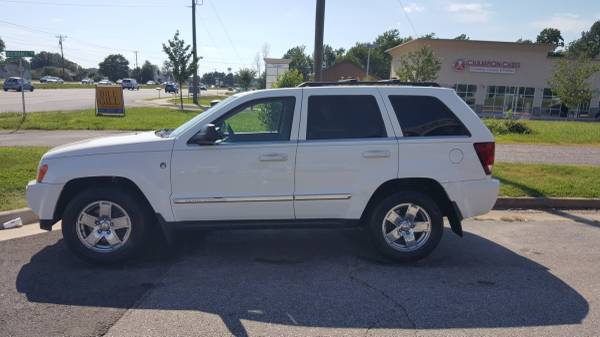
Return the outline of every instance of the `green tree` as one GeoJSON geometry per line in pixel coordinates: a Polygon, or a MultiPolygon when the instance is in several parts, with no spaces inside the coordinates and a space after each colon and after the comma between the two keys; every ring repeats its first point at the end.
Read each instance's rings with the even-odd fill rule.
{"type": "Polygon", "coordinates": [[[115,81],[119,79],[126,78],[129,74],[129,63],[125,57],[120,54],[113,54],[106,57],[103,62],[99,63],[99,72],[110,79],[111,81],[115,81]]]}
{"type": "Polygon", "coordinates": [[[555,46],[555,48],[564,46],[564,40],[559,29],[553,28],[544,28],[538,35],[535,42],[540,43],[551,44],[555,46]]]}
{"type": "Polygon", "coordinates": [[[585,31],[581,33],[581,38],[570,43],[568,49],[568,54],[573,57],[577,57],[594,58],[600,56],[600,20],[594,23],[591,27],[589,31],[585,31]]]}
{"type": "Polygon", "coordinates": [[[531,44],[534,42],[529,39],[524,39],[520,38],[515,42],[518,43],[527,44],[531,44]]]}
{"type": "Polygon", "coordinates": [[[290,49],[283,55],[283,58],[291,59],[289,66],[290,69],[296,69],[302,74],[305,81],[309,79],[313,66],[313,61],[312,57],[305,52],[306,47],[302,45],[303,46],[297,46],[290,49]]]}
{"type": "MultiPolygon", "coordinates": [[[[374,46],[371,52],[370,65],[370,73],[380,78],[389,78],[391,63],[391,56],[385,51],[387,50],[412,39],[411,37],[405,38],[400,37],[400,32],[396,29],[385,31],[385,32],[376,37],[373,43],[374,46]]],[[[356,45],[350,48],[342,59],[351,61],[358,66],[366,70],[366,66],[368,57],[368,43],[357,43],[356,45]]]]}
{"type": "Polygon", "coordinates": [[[429,47],[423,46],[417,50],[402,56],[399,60],[399,66],[395,71],[398,78],[403,81],[412,82],[421,82],[434,81],[437,77],[438,72],[441,68],[441,62],[429,47]]]}
{"type": "MultiPolygon", "coordinates": [[[[179,31],[177,30],[172,40],[168,40],[168,45],[162,44],[163,50],[167,55],[169,60],[172,65],[172,71],[174,80],[179,83],[179,87],[182,88],[183,83],[193,74],[196,68],[196,63],[189,61],[192,57],[192,53],[189,51],[191,47],[185,44],[185,41],[179,38],[179,31]]],[[[179,90],[180,96],[180,109],[183,110],[183,103],[182,90],[179,90]]]]}
{"type": "Polygon", "coordinates": [[[600,71],[600,66],[593,63],[587,58],[569,59],[559,59],[556,65],[551,79],[549,83],[554,93],[560,97],[562,103],[570,109],[575,109],[581,105],[590,101],[597,93],[593,88],[589,80],[596,72],[600,71]]]}
{"type": "Polygon", "coordinates": [[[247,90],[250,86],[256,75],[256,71],[252,69],[246,68],[241,68],[237,73],[236,75],[238,83],[243,90],[247,90]]]}
{"type": "Polygon", "coordinates": [[[158,66],[154,65],[147,60],[146,60],[142,66],[141,69],[141,81],[142,83],[146,83],[148,81],[154,81],[156,75],[158,71],[158,66]]]}
{"type": "Polygon", "coordinates": [[[304,80],[303,75],[296,69],[290,69],[281,75],[273,85],[273,88],[284,88],[295,87],[305,81],[304,80]]]}
{"type": "Polygon", "coordinates": [[[461,34],[455,37],[454,40],[470,40],[470,39],[467,35],[463,33],[464,34],[461,34]]]}

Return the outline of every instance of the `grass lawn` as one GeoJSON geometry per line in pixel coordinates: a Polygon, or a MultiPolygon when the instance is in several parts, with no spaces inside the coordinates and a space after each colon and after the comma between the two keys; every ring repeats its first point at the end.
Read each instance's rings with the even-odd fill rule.
{"type": "MultiPolygon", "coordinates": [[[[495,135],[497,143],[529,143],[546,144],[569,145],[593,145],[600,146],[600,122],[555,121],[525,120],[524,123],[534,131],[530,134],[513,134],[495,135]]],[[[490,123],[490,120],[483,120],[487,123],[490,123]]]]}
{"type": "Polygon", "coordinates": [[[8,210],[26,207],[26,203],[24,191],[28,181],[35,179],[37,166],[40,158],[43,153],[47,151],[47,148],[29,147],[18,148],[12,147],[0,147],[0,211],[8,210]]]}
{"type": "MultiPolygon", "coordinates": [[[[93,109],[80,110],[69,112],[47,112],[29,113],[22,129],[28,129],[55,130],[81,129],[98,130],[153,130],[163,128],[175,128],[199,113],[196,111],[181,111],[168,108],[144,108],[126,108],[126,112],[125,117],[96,117],[93,109]]],[[[0,129],[13,129],[17,124],[21,116],[17,113],[4,113],[0,115],[0,129]]]]}
{"type": "Polygon", "coordinates": [[[519,197],[523,196],[538,197],[573,197],[600,198],[600,166],[594,166],[557,165],[549,164],[527,164],[505,163],[495,163],[493,170],[493,175],[501,181],[500,195],[504,196],[519,197]]]}

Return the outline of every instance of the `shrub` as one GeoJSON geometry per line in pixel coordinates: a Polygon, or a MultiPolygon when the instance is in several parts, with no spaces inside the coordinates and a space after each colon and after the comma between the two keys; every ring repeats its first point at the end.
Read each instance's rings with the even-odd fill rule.
{"type": "Polygon", "coordinates": [[[531,134],[532,130],[525,122],[517,120],[511,119],[504,119],[502,120],[487,120],[486,123],[487,126],[494,135],[515,134],[531,134]]]}

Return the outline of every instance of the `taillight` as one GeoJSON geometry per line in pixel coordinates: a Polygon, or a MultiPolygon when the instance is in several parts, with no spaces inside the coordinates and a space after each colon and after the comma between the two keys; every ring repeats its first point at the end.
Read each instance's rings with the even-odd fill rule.
{"type": "Polygon", "coordinates": [[[494,164],[495,150],[495,142],[486,142],[484,143],[474,143],[474,147],[486,175],[492,175],[492,169],[494,164]]]}
{"type": "Polygon", "coordinates": [[[48,170],[48,166],[47,164],[43,164],[39,169],[37,177],[37,182],[42,182],[43,179],[48,170]]]}

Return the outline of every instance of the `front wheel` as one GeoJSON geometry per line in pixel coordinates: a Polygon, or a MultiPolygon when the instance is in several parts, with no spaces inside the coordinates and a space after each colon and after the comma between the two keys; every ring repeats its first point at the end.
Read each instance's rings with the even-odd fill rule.
{"type": "Polygon", "coordinates": [[[112,263],[124,261],[139,252],[145,243],[147,228],[150,220],[143,204],[138,197],[129,191],[117,188],[91,188],[76,195],[66,207],[62,223],[62,230],[64,239],[68,247],[81,258],[90,262],[101,263],[112,263]]]}
{"type": "Polygon", "coordinates": [[[443,217],[439,207],[427,194],[416,192],[401,192],[389,196],[381,201],[372,212],[369,225],[371,234],[374,242],[379,251],[388,257],[401,262],[410,262],[424,258],[432,252],[441,240],[443,229],[443,217]]]}

